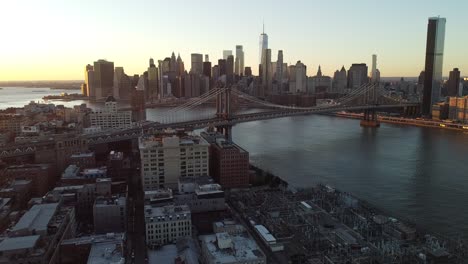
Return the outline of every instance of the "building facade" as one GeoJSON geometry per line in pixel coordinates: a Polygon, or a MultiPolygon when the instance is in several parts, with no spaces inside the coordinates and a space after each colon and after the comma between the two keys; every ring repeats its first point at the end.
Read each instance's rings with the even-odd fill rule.
{"type": "Polygon", "coordinates": [[[180,206],[169,205],[162,207],[154,207],[147,205],[145,208],[145,227],[146,245],[159,246],[174,242],[178,239],[187,236],[191,236],[192,232],[191,215],[190,208],[186,205],[178,205],[180,206]]]}
{"type": "Polygon", "coordinates": [[[141,161],[141,175],[144,190],[152,190],[165,187],[177,188],[179,177],[191,177],[208,175],[209,165],[209,156],[208,158],[209,144],[203,138],[196,136],[187,136],[181,137],[174,135],[162,135],[139,139],[139,145],[141,161]]]}
{"type": "Polygon", "coordinates": [[[369,82],[368,75],[368,68],[366,64],[365,63],[362,63],[358,64],[352,64],[352,65],[348,71],[348,76],[347,74],[348,82],[348,88],[352,89],[356,89],[365,84],[369,82]]]}
{"type": "Polygon", "coordinates": [[[132,127],[132,111],[119,111],[117,108],[117,103],[113,97],[109,96],[106,101],[103,109],[96,110],[92,111],[89,115],[90,125],[94,127],[99,127],[104,130],[105,129],[124,128],[128,128],[132,127]]]}
{"type": "Polygon", "coordinates": [[[94,226],[94,230],[96,234],[112,233],[117,232],[126,232],[126,197],[98,197],[95,201],[93,208],[94,226]]]}
{"type": "Polygon", "coordinates": [[[422,114],[425,116],[430,116],[431,112],[431,108],[440,98],[440,94],[442,78],[443,57],[445,36],[445,29],[446,19],[438,17],[431,17],[428,21],[427,38],[426,47],[424,87],[422,105],[422,114]]]}

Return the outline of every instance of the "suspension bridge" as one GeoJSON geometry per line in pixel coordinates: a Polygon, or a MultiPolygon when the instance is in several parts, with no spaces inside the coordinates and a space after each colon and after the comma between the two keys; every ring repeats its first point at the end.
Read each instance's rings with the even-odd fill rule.
{"type": "MultiPolygon", "coordinates": [[[[365,84],[353,90],[340,98],[331,100],[324,100],[315,106],[305,107],[275,104],[248,94],[234,87],[219,87],[211,90],[197,98],[193,98],[181,105],[164,111],[157,117],[158,122],[147,122],[138,127],[127,129],[117,129],[86,135],[77,136],[87,141],[88,145],[94,145],[136,139],[142,135],[151,134],[159,130],[167,128],[189,128],[193,129],[209,127],[214,127],[229,139],[232,135],[231,130],[233,126],[239,123],[302,115],[328,113],[344,111],[363,111],[364,115],[360,125],[367,126],[378,126],[376,111],[382,110],[409,108],[418,109],[420,102],[410,102],[395,98],[390,96],[376,84],[365,84]],[[240,107],[247,104],[250,108],[240,107]]],[[[12,144],[0,147],[0,158],[19,156],[34,153],[36,149],[50,147],[55,144],[51,141],[46,142],[30,142],[26,144],[12,144]]]]}

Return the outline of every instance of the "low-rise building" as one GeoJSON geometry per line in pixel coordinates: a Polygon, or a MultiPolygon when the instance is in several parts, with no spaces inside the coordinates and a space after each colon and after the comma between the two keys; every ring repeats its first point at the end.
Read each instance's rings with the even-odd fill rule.
{"type": "Polygon", "coordinates": [[[125,263],[125,233],[110,233],[106,234],[100,235],[83,236],[64,240],[60,245],[58,263],[65,264],[85,263],[90,264],[121,264],[125,263]]]}
{"type": "Polygon", "coordinates": [[[55,179],[55,173],[51,165],[47,164],[26,164],[22,165],[15,165],[7,167],[4,171],[3,174],[4,179],[13,180],[31,180],[32,184],[32,195],[38,197],[39,197],[47,193],[52,185],[55,179]]]}
{"type": "Polygon", "coordinates": [[[126,228],[126,197],[114,197],[108,198],[102,197],[98,197],[95,201],[93,210],[94,224],[94,229],[95,233],[99,234],[115,232],[125,232],[126,228]]]}
{"type": "Polygon", "coordinates": [[[198,236],[201,243],[201,248],[203,263],[210,264],[262,264],[267,263],[265,255],[259,247],[253,238],[249,236],[247,232],[232,235],[226,232],[198,236]]]}
{"type": "Polygon", "coordinates": [[[45,204],[36,204],[22,216],[15,226],[7,233],[8,237],[3,240],[0,244],[0,263],[18,264],[29,263],[39,264],[46,263],[57,263],[58,247],[62,240],[74,236],[74,230],[76,229],[75,222],[74,207],[63,206],[59,203],[53,203],[49,204],[45,204]]]}
{"type": "Polygon", "coordinates": [[[82,153],[79,153],[71,155],[70,160],[70,164],[72,164],[83,169],[92,168],[96,167],[96,160],[95,153],[93,152],[86,152],[82,153]]]}
{"type": "Polygon", "coordinates": [[[154,207],[147,205],[145,208],[145,219],[146,241],[147,245],[157,246],[175,242],[179,238],[187,236],[191,236],[192,232],[191,221],[191,213],[189,207],[186,205],[178,205],[180,206],[169,205],[161,207],[154,207]]]}

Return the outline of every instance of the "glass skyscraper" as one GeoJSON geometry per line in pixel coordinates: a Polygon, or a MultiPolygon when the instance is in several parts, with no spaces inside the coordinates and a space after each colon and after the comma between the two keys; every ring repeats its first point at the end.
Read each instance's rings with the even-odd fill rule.
{"type": "Polygon", "coordinates": [[[423,96],[422,111],[423,116],[430,116],[432,105],[438,102],[440,98],[442,75],[443,57],[445,33],[445,29],[446,19],[438,17],[430,17],[428,23],[427,39],[426,48],[425,73],[423,96]]]}

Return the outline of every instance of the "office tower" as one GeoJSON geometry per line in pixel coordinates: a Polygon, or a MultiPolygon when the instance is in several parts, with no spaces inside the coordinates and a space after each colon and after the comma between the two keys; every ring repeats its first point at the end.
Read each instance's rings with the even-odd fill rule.
{"type": "Polygon", "coordinates": [[[296,66],[294,65],[290,65],[288,68],[289,77],[288,80],[288,92],[293,93],[295,93],[296,85],[296,66]]]}
{"type": "Polygon", "coordinates": [[[300,61],[298,61],[295,66],[295,72],[296,76],[295,79],[296,87],[294,92],[298,93],[305,92],[306,92],[307,79],[306,72],[306,66],[300,61]]]}
{"type": "Polygon", "coordinates": [[[116,97],[121,100],[129,100],[131,96],[132,90],[134,87],[132,84],[132,80],[129,76],[125,74],[123,67],[115,67],[114,82],[114,98],[116,97]]]}
{"type": "Polygon", "coordinates": [[[146,87],[145,94],[145,99],[150,102],[158,98],[159,82],[159,71],[157,67],[156,68],[154,64],[149,66],[147,70],[148,74],[148,86],[146,87]]]}
{"type": "Polygon", "coordinates": [[[219,73],[219,77],[223,76],[221,75],[226,75],[227,73],[227,69],[226,60],[224,59],[219,59],[218,61],[219,73]]]}
{"type": "Polygon", "coordinates": [[[226,60],[227,60],[228,56],[232,56],[233,55],[232,50],[223,50],[223,59],[226,60]]]}
{"type": "Polygon", "coordinates": [[[284,70],[283,65],[284,67],[283,58],[283,51],[279,49],[276,65],[275,79],[278,87],[278,91],[280,94],[283,90],[282,82],[284,73],[283,72],[284,70]]]}
{"type": "Polygon", "coordinates": [[[204,176],[208,175],[209,163],[209,145],[206,140],[198,136],[193,136],[185,135],[181,137],[171,134],[165,134],[148,137],[139,138],[139,146],[141,161],[141,168],[146,168],[141,170],[141,176],[144,191],[154,190],[160,188],[166,187],[173,188],[177,188],[179,178],[184,177],[189,177],[204,176]]]}
{"type": "Polygon", "coordinates": [[[174,73],[177,73],[178,67],[176,58],[174,53],[173,51],[171,55],[170,66],[170,71],[174,73]]]}
{"type": "Polygon", "coordinates": [[[208,62],[209,60],[209,55],[207,54],[205,54],[205,60],[203,61],[208,62]]]}
{"type": "Polygon", "coordinates": [[[425,72],[423,96],[422,107],[422,114],[425,116],[430,116],[432,105],[439,101],[442,78],[443,55],[444,49],[445,29],[446,19],[438,17],[431,17],[428,21],[425,67],[425,72]]]}
{"type": "Polygon", "coordinates": [[[121,99],[120,98],[120,94],[119,90],[120,84],[122,80],[124,75],[125,75],[123,67],[115,67],[114,71],[113,90],[113,97],[117,100],[121,99]]]}
{"type": "Polygon", "coordinates": [[[114,63],[104,60],[99,60],[94,63],[94,78],[95,98],[97,100],[105,98],[110,95],[113,95],[114,68],[114,63]]]}
{"type": "Polygon", "coordinates": [[[226,61],[226,72],[227,84],[233,84],[234,80],[234,57],[233,55],[229,55],[226,61]]]}
{"type": "Polygon", "coordinates": [[[330,77],[328,76],[324,76],[321,71],[321,67],[320,64],[316,75],[308,78],[308,85],[307,90],[309,94],[320,93],[331,92],[332,82],[330,77]]]}
{"type": "Polygon", "coordinates": [[[369,82],[367,74],[368,74],[368,68],[366,64],[364,63],[360,63],[362,64],[352,64],[352,65],[348,71],[348,88],[353,89],[360,87],[360,86],[369,82]]]}
{"type": "Polygon", "coordinates": [[[153,57],[152,59],[151,57],[149,60],[149,64],[150,68],[151,66],[155,66],[154,61],[153,57]]]}
{"type": "Polygon", "coordinates": [[[219,78],[220,74],[219,67],[218,65],[214,65],[212,68],[212,77],[214,81],[217,81],[219,78]]]}
{"type": "Polygon", "coordinates": [[[212,75],[211,72],[212,68],[211,63],[212,62],[207,61],[203,62],[203,75],[209,77],[210,79],[212,75]]]}
{"type": "Polygon", "coordinates": [[[343,65],[340,71],[336,70],[334,74],[332,88],[333,86],[332,92],[337,93],[344,93],[344,91],[347,86],[347,74],[346,70],[343,65]]]}
{"type": "Polygon", "coordinates": [[[235,74],[239,76],[244,75],[244,55],[243,46],[241,45],[236,45],[236,49],[235,68],[235,74]]]}
{"type": "Polygon", "coordinates": [[[251,67],[245,67],[245,68],[244,72],[245,76],[252,76],[252,71],[251,67]]]}
{"type": "Polygon", "coordinates": [[[86,96],[91,97],[89,98],[94,99],[95,94],[94,92],[94,88],[93,84],[94,80],[94,69],[92,65],[88,64],[85,67],[85,83],[84,81],[86,92],[86,96]]]}
{"type": "Polygon", "coordinates": [[[202,74],[203,70],[203,56],[202,54],[198,54],[195,53],[191,54],[191,69],[190,71],[191,73],[202,74]]]}
{"type": "Polygon", "coordinates": [[[447,88],[448,96],[459,96],[460,76],[460,72],[458,68],[454,68],[449,74],[449,78],[447,84],[447,88]]]}
{"type": "Polygon", "coordinates": [[[371,75],[371,79],[373,83],[377,83],[376,79],[377,63],[377,56],[378,55],[374,54],[372,56],[372,64],[371,75]]]}
{"type": "Polygon", "coordinates": [[[170,71],[170,58],[165,58],[165,59],[161,61],[160,59],[158,62],[159,68],[159,72],[158,76],[159,80],[159,87],[158,98],[161,99],[167,96],[168,95],[167,91],[168,91],[167,87],[170,71]]]}
{"type": "Polygon", "coordinates": [[[263,27],[263,31],[261,35],[260,33],[259,44],[259,64],[261,64],[263,60],[262,57],[264,53],[263,51],[267,49],[268,49],[268,35],[265,33],[264,28],[264,24],[263,27]]]}
{"type": "MultiPolygon", "coordinates": [[[[131,97],[132,121],[135,122],[146,120],[145,99],[145,76],[141,75],[138,80],[137,82],[136,89],[132,89],[131,97]]],[[[136,79],[137,75],[133,77],[136,79]]]]}
{"type": "Polygon", "coordinates": [[[177,76],[182,76],[182,74],[183,74],[185,70],[184,63],[181,58],[180,55],[181,54],[178,54],[176,62],[177,62],[177,66],[176,73],[177,76]]]}
{"type": "Polygon", "coordinates": [[[271,74],[271,49],[264,49],[263,51],[261,67],[262,71],[261,75],[262,79],[262,83],[260,91],[259,96],[262,97],[268,96],[271,92],[272,77],[271,74]]]}

